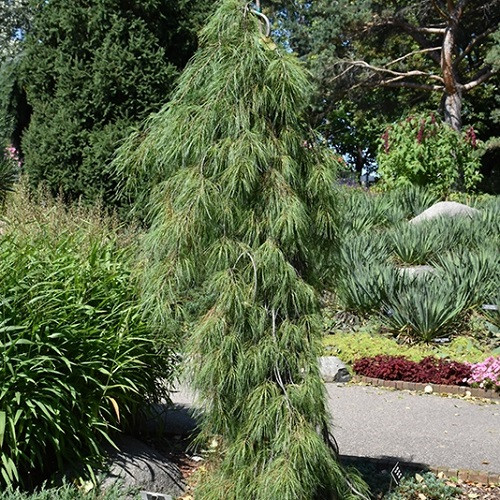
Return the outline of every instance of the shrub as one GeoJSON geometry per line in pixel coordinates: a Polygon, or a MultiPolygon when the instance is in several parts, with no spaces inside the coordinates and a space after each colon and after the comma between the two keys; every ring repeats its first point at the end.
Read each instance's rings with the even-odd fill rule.
{"type": "Polygon", "coordinates": [[[470,377],[471,369],[468,364],[431,357],[427,357],[418,362],[411,361],[401,356],[382,356],[384,355],[371,358],[363,358],[355,362],[353,366],[354,371],[360,375],[387,380],[398,380],[412,382],[453,385],[466,385],[466,380],[470,377]]]}
{"type": "Polygon", "coordinates": [[[473,189],[480,179],[479,169],[480,163],[476,149],[478,145],[475,136],[458,133],[445,124],[436,120],[433,116],[416,115],[408,118],[392,126],[388,127],[382,137],[378,151],[377,160],[382,181],[382,185],[389,189],[409,185],[425,186],[434,192],[443,195],[453,188],[457,188],[469,190],[473,189]]]}
{"type": "Polygon", "coordinates": [[[416,499],[439,500],[446,500],[461,497],[462,492],[460,488],[448,484],[441,480],[433,474],[428,472],[421,475],[417,474],[412,478],[405,477],[397,487],[388,495],[384,497],[388,500],[412,500],[416,499]]]}
{"type": "Polygon", "coordinates": [[[99,458],[101,443],[111,440],[113,430],[131,423],[132,416],[145,407],[145,402],[166,394],[159,380],[167,378],[172,371],[172,361],[167,352],[159,353],[152,332],[141,316],[131,275],[129,252],[112,222],[93,212],[77,208],[68,210],[47,200],[38,207],[21,194],[13,205],[8,206],[6,231],[0,242],[0,347],[3,356],[0,371],[0,482],[8,484],[37,482],[55,469],[76,462],[89,465],[99,458]]]}
{"type": "Polygon", "coordinates": [[[500,357],[495,357],[491,356],[482,362],[470,365],[471,369],[471,373],[467,381],[470,384],[477,385],[484,388],[495,388],[500,391],[500,357]]]}
{"type": "MultiPolygon", "coordinates": [[[[103,493],[94,488],[89,492],[83,489],[78,489],[73,485],[66,484],[62,486],[50,488],[44,487],[31,493],[28,493],[17,490],[8,489],[0,493],[0,500],[122,500],[124,497],[124,490],[117,485],[114,485],[107,489],[103,493]]],[[[127,498],[139,498],[139,495],[132,496],[135,492],[131,489],[127,498]]]]}
{"type": "MultiPolygon", "coordinates": [[[[26,169],[33,185],[46,184],[54,194],[63,192],[66,198],[76,199],[81,196],[89,200],[103,198],[108,202],[116,197],[119,180],[105,168],[119,143],[149,114],[158,110],[169,96],[179,72],[192,55],[196,46],[196,32],[212,3],[201,1],[166,2],[157,0],[135,3],[106,0],[91,0],[84,2],[42,2],[36,8],[25,38],[20,73],[32,112],[31,120],[21,140],[26,169]]],[[[149,186],[141,182],[139,186],[149,194],[149,186]]],[[[119,199],[125,204],[134,200],[119,199]]]]}

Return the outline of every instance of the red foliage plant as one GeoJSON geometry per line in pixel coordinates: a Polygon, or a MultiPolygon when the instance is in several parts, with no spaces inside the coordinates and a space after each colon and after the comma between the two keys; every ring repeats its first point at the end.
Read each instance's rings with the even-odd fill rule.
{"type": "Polygon", "coordinates": [[[396,380],[414,382],[453,385],[467,385],[466,380],[470,377],[471,369],[469,365],[453,361],[431,357],[427,357],[418,362],[411,361],[401,356],[394,356],[381,355],[370,358],[363,358],[355,362],[353,366],[355,372],[360,375],[387,380],[396,380]]]}

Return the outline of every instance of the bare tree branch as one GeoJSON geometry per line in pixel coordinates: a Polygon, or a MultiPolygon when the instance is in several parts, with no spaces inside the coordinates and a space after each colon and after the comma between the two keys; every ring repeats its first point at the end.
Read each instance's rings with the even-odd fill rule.
{"type": "Polygon", "coordinates": [[[378,67],[370,64],[365,61],[351,61],[351,66],[356,67],[354,66],[363,67],[373,71],[377,73],[385,73],[404,78],[408,77],[421,76],[443,82],[442,77],[426,72],[418,70],[412,70],[405,72],[401,72],[392,70],[382,67],[378,67]]]}
{"type": "Polygon", "coordinates": [[[417,27],[413,26],[412,28],[415,32],[419,33],[436,34],[444,34],[446,28],[444,27],[417,27]]]}
{"type": "Polygon", "coordinates": [[[456,13],[457,19],[460,19],[466,6],[469,1],[470,0],[460,0],[457,5],[456,8],[456,13]]]}
{"type": "Polygon", "coordinates": [[[429,47],[431,48],[419,49],[421,50],[416,50],[405,55],[390,62],[386,64],[386,68],[387,67],[403,60],[407,58],[420,53],[424,53],[428,52],[441,50],[441,47],[429,47]]]}
{"type": "Polygon", "coordinates": [[[432,0],[432,2],[433,6],[440,16],[446,20],[447,21],[449,20],[449,16],[437,2],[437,0],[432,0]]]}
{"type": "Polygon", "coordinates": [[[399,88],[409,88],[421,90],[434,92],[435,91],[444,92],[444,86],[421,84],[416,82],[394,81],[389,80],[387,81],[380,81],[376,83],[367,83],[363,86],[381,86],[399,88]]]}
{"type": "Polygon", "coordinates": [[[472,50],[477,44],[486,38],[491,34],[495,32],[498,26],[492,26],[487,30],[474,38],[467,46],[461,54],[455,59],[454,66],[456,67],[472,50]]]}
{"type": "Polygon", "coordinates": [[[487,70],[483,72],[482,73],[482,74],[468,83],[462,86],[462,87],[464,91],[468,91],[483,83],[496,73],[496,71],[491,70],[487,70]]]}
{"type": "MultiPolygon", "coordinates": [[[[402,20],[398,19],[394,20],[392,24],[401,28],[417,42],[421,48],[425,49],[429,49],[433,46],[427,38],[414,26],[402,20]]],[[[431,51],[426,52],[436,64],[440,65],[440,56],[437,52],[431,51]]]]}

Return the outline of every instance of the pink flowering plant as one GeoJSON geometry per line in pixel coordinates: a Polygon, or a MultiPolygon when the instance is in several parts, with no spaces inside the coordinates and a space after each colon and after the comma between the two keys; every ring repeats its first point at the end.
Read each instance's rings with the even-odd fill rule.
{"type": "Polygon", "coordinates": [[[470,385],[477,386],[487,389],[494,388],[492,389],[500,390],[500,356],[491,356],[482,362],[474,364],[470,364],[471,374],[469,378],[464,380],[470,385]]]}
{"type": "Polygon", "coordinates": [[[20,168],[22,163],[19,156],[19,152],[17,150],[14,146],[10,145],[5,148],[4,156],[6,160],[12,162],[18,166],[20,168]]]}

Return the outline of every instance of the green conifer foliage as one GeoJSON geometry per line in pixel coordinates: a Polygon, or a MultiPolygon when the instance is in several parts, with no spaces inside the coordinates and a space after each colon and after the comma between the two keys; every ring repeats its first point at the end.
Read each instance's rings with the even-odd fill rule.
{"type": "Polygon", "coordinates": [[[246,9],[242,0],[225,0],[202,33],[201,47],[181,77],[174,98],[122,147],[116,161],[131,190],[148,179],[162,180],[152,194],[152,226],[144,244],[144,305],[163,327],[185,331],[191,377],[206,406],[202,437],[219,436],[221,453],[214,471],[198,488],[196,499],[276,499],[354,498],[347,475],[339,465],[328,437],[329,418],[317,360],[320,334],[317,286],[323,282],[322,273],[335,242],[336,207],[334,189],[336,170],[332,155],[306,127],[303,118],[312,89],[300,62],[260,34],[259,18],[246,9]]]}
{"type": "Polygon", "coordinates": [[[169,96],[179,73],[196,48],[196,31],[201,21],[200,12],[210,3],[206,0],[148,0],[139,2],[128,0],[52,0],[45,2],[31,0],[33,18],[23,48],[21,75],[33,113],[30,124],[23,138],[22,147],[25,158],[25,168],[33,184],[45,183],[55,193],[63,192],[68,198],[83,197],[87,199],[102,197],[108,202],[115,196],[115,181],[105,168],[120,141],[129,135],[132,129],[153,111],[157,111],[169,96]]]}

